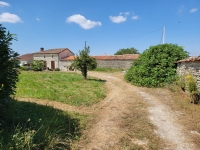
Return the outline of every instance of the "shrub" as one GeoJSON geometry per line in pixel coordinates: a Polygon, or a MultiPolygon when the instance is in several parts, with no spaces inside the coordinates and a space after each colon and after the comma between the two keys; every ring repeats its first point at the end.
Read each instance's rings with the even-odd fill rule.
{"type": "Polygon", "coordinates": [[[43,61],[39,60],[35,60],[32,62],[31,62],[30,66],[31,64],[31,69],[35,71],[42,71],[44,69],[44,65],[43,61]]]}
{"type": "Polygon", "coordinates": [[[61,71],[59,70],[61,69],[57,68],[53,71],[61,71]]]}
{"type": "Polygon", "coordinates": [[[152,46],[141,54],[138,59],[133,62],[133,64],[125,76],[125,80],[132,83],[133,84],[139,86],[154,87],[158,87],[163,86],[167,83],[171,83],[172,82],[177,78],[176,71],[176,67],[175,62],[188,56],[188,52],[184,51],[182,47],[172,44],[162,44],[164,45],[160,45],[152,46]]]}
{"type": "Polygon", "coordinates": [[[27,71],[28,71],[28,68],[25,66],[20,66],[20,70],[27,71]]]}

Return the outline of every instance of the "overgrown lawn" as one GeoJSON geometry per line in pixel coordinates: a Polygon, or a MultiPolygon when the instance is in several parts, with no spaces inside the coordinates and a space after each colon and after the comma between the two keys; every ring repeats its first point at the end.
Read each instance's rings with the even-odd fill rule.
{"type": "Polygon", "coordinates": [[[82,75],[74,73],[60,72],[34,72],[30,71],[28,72],[22,71],[20,75],[19,76],[19,81],[17,84],[17,88],[16,97],[30,98],[43,99],[62,102],[68,104],[79,106],[83,105],[88,106],[98,102],[106,96],[106,90],[104,86],[104,81],[98,79],[90,78],[90,76],[88,80],[84,80],[82,75]]]}
{"type": "Polygon", "coordinates": [[[83,115],[69,113],[47,106],[43,106],[33,103],[26,102],[22,102],[14,100],[11,106],[7,112],[4,117],[4,122],[0,124],[0,149],[4,150],[25,149],[31,149],[35,150],[44,149],[70,149],[71,143],[79,138],[81,134],[81,130],[85,127],[87,116],[83,115]]]}

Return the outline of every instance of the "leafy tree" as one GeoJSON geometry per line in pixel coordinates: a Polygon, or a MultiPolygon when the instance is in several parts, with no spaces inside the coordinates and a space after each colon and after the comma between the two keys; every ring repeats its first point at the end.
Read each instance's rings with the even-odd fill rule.
{"type": "Polygon", "coordinates": [[[165,44],[161,45],[151,46],[149,49],[145,50],[133,64],[125,76],[125,80],[132,83],[132,84],[140,86],[153,87],[157,87],[162,86],[166,83],[170,83],[176,79],[176,67],[175,62],[181,59],[188,57],[188,52],[184,51],[185,50],[181,47],[177,45],[173,44],[165,44]]]}
{"type": "Polygon", "coordinates": [[[42,71],[44,68],[44,62],[40,60],[35,60],[33,61],[32,61],[30,65],[32,70],[37,71],[42,71]]]}
{"type": "Polygon", "coordinates": [[[1,123],[3,115],[4,111],[5,112],[11,101],[11,95],[14,95],[16,87],[16,83],[18,80],[18,76],[19,72],[17,68],[19,67],[19,62],[17,57],[20,55],[18,53],[13,51],[10,47],[10,45],[12,45],[11,41],[16,39],[15,35],[11,34],[8,32],[6,32],[6,28],[4,27],[0,24],[0,65],[0,123],[1,123]]]}
{"type": "Polygon", "coordinates": [[[114,55],[118,55],[129,54],[139,54],[138,50],[133,47],[131,48],[127,48],[125,49],[123,48],[117,51],[114,55]]]}
{"type": "Polygon", "coordinates": [[[88,70],[92,70],[96,68],[97,67],[97,63],[95,58],[89,56],[90,51],[90,47],[88,47],[83,50],[79,51],[79,56],[76,56],[74,61],[72,65],[73,66],[81,71],[83,76],[84,76],[85,79],[87,79],[87,72],[88,70]]]}

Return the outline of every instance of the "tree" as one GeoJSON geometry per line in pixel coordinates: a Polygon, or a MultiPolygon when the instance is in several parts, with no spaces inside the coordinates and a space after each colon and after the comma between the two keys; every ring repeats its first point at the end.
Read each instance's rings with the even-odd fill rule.
{"type": "Polygon", "coordinates": [[[37,71],[42,71],[44,68],[44,62],[40,60],[35,60],[33,61],[32,61],[30,65],[32,70],[37,71]]]}
{"type": "Polygon", "coordinates": [[[133,47],[131,48],[127,48],[125,49],[123,48],[117,51],[114,55],[118,55],[129,54],[139,54],[138,50],[133,47]]]}
{"type": "Polygon", "coordinates": [[[3,113],[6,111],[7,105],[8,107],[11,101],[11,97],[10,96],[15,94],[16,84],[17,80],[18,82],[18,78],[19,70],[18,72],[19,62],[19,61],[17,57],[20,55],[18,53],[13,51],[10,47],[10,45],[12,45],[11,41],[16,39],[15,35],[9,33],[9,32],[10,31],[6,32],[6,28],[4,27],[0,24],[0,65],[0,123],[1,123],[3,115],[3,113]]]}
{"type": "Polygon", "coordinates": [[[73,66],[81,71],[83,76],[84,76],[85,79],[87,79],[87,72],[88,70],[92,70],[96,68],[97,67],[97,63],[95,58],[89,56],[90,51],[90,47],[89,46],[83,50],[79,51],[79,56],[76,56],[74,62],[72,63],[72,67],[73,66]]]}
{"type": "Polygon", "coordinates": [[[152,87],[158,87],[162,86],[166,83],[169,83],[175,80],[177,76],[176,75],[176,67],[175,62],[184,58],[188,57],[188,52],[184,51],[183,47],[173,44],[165,44],[161,45],[151,46],[149,49],[145,50],[133,64],[125,76],[125,79],[135,85],[141,86],[152,87]]]}

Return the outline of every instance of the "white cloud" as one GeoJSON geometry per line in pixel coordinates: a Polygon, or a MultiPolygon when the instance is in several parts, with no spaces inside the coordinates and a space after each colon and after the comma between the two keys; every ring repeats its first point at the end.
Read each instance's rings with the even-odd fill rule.
{"type": "Polygon", "coordinates": [[[40,21],[40,19],[38,18],[35,19],[38,21],[40,21]]]}
{"type": "Polygon", "coordinates": [[[196,12],[198,9],[199,8],[192,8],[190,11],[190,13],[196,12]]]}
{"type": "Polygon", "coordinates": [[[22,21],[17,15],[8,13],[7,12],[5,13],[0,14],[0,22],[4,22],[13,23],[22,22],[22,21]]]}
{"type": "Polygon", "coordinates": [[[139,16],[137,15],[133,15],[132,18],[134,20],[138,20],[139,18],[139,16]]]}
{"type": "Polygon", "coordinates": [[[177,12],[180,16],[181,15],[184,9],[184,8],[183,4],[182,6],[180,6],[177,12]]]}
{"type": "Polygon", "coordinates": [[[110,20],[115,23],[119,23],[123,22],[127,20],[127,18],[121,15],[117,16],[109,16],[110,20]]]}
{"type": "Polygon", "coordinates": [[[102,25],[101,22],[88,20],[83,16],[79,14],[74,14],[76,15],[73,15],[67,18],[66,22],[68,23],[72,23],[72,22],[76,23],[84,29],[90,29],[96,26],[101,26],[102,25]]]}
{"type": "Polygon", "coordinates": [[[131,12],[124,12],[124,15],[128,16],[130,13],[131,12]]]}
{"type": "Polygon", "coordinates": [[[10,6],[9,3],[1,1],[0,2],[0,7],[9,6],[10,6]]]}

